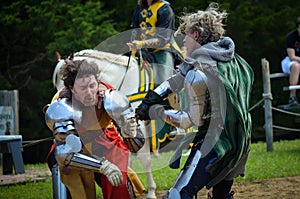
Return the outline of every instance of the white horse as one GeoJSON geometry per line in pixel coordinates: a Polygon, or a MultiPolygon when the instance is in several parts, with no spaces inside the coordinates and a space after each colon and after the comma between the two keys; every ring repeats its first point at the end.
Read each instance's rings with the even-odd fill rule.
{"type": "MultiPolygon", "coordinates": [[[[118,89],[128,97],[134,109],[140,104],[141,100],[145,97],[146,93],[149,89],[154,89],[154,81],[153,72],[151,68],[147,70],[143,67],[140,66],[135,58],[131,57],[129,65],[129,57],[95,50],[82,50],[82,51],[75,53],[73,60],[80,60],[85,59],[89,61],[95,62],[98,66],[100,70],[99,78],[100,80],[110,84],[116,89],[118,89]]],[[[141,148],[137,154],[137,156],[141,161],[144,168],[147,176],[148,190],[147,198],[156,199],[155,189],[156,191],[156,185],[153,178],[150,151],[150,139],[145,139],[145,145],[141,148]]],[[[60,68],[64,62],[64,60],[61,60],[59,55],[57,54],[58,63],[55,68],[53,76],[53,83],[57,89],[63,88],[63,82],[59,76],[58,76],[60,68]]],[[[155,135],[156,132],[150,132],[149,127],[150,127],[149,123],[140,122],[141,128],[145,136],[145,138],[149,138],[155,135]]]]}

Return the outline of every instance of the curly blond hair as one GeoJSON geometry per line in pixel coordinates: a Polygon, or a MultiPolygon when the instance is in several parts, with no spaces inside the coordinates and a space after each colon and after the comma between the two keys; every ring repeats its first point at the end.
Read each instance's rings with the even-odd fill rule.
{"type": "Polygon", "coordinates": [[[206,10],[204,11],[200,10],[195,13],[187,13],[183,15],[183,16],[179,18],[181,22],[179,27],[176,33],[180,32],[183,33],[191,31],[192,32],[198,31],[199,33],[199,37],[197,41],[198,42],[202,45],[203,45],[209,42],[214,42],[220,39],[221,36],[225,35],[225,31],[223,22],[226,18],[227,20],[228,13],[225,11],[219,11],[219,4],[217,3],[210,3],[206,10]]]}

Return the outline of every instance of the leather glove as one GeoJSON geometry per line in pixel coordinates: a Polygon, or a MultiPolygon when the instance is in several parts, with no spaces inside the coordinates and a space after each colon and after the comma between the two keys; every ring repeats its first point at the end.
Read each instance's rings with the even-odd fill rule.
{"type": "Polygon", "coordinates": [[[121,185],[123,181],[123,177],[121,172],[119,168],[114,164],[108,161],[109,160],[105,160],[101,162],[101,165],[99,169],[100,173],[106,176],[111,184],[114,186],[119,186],[121,185]]]}
{"type": "Polygon", "coordinates": [[[151,90],[150,89],[147,93],[147,94],[140,105],[136,108],[136,113],[135,115],[137,119],[144,120],[150,120],[149,111],[150,107],[155,104],[160,104],[164,102],[160,95],[159,95],[155,92],[151,90]]]}

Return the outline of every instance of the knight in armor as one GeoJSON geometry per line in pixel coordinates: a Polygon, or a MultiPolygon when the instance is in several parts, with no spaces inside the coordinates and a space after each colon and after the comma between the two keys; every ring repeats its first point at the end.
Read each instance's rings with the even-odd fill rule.
{"type": "Polygon", "coordinates": [[[155,79],[155,84],[159,85],[161,83],[166,80],[166,77],[170,77],[174,73],[173,69],[175,64],[175,58],[180,60],[180,50],[174,38],[175,24],[175,15],[171,7],[169,2],[162,0],[138,0],[137,6],[135,10],[131,26],[137,34],[133,39],[134,40],[127,43],[131,51],[142,50],[147,53],[145,54],[150,54],[150,61],[153,66],[153,70],[155,79]]]}
{"type": "MultiPolygon", "coordinates": [[[[134,112],[126,96],[115,90],[109,85],[103,82],[98,81],[99,68],[95,63],[84,60],[67,60],[60,70],[64,84],[64,88],[59,91],[53,98],[52,102],[45,109],[45,116],[46,124],[53,133],[55,140],[52,150],[48,156],[48,162],[55,161],[58,163],[60,176],[62,182],[70,193],[72,199],[95,199],[96,195],[95,180],[101,186],[104,199],[116,199],[123,198],[130,199],[135,198],[134,188],[133,182],[128,177],[128,160],[130,151],[123,140],[134,138],[140,130],[135,118],[134,112]],[[121,137],[116,128],[120,129],[121,137]]],[[[140,190],[141,187],[134,187],[140,190]]]]}
{"type": "MultiPolygon", "coordinates": [[[[191,152],[173,186],[163,198],[167,199],[192,199],[201,188],[212,189],[212,195],[208,198],[219,199],[228,199],[233,198],[233,191],[231,190],[235,177],[244,175],[245,167],[250,149],[251,131],[252,125],[249,110],[250,96],[253,83],[253,72],[250,66],[241,60],[235,52],[235,45],[231,38],[224,36],[225,32],[223,22],[228,16],[227,11],[220,11],[217,3],[211,3],[205,11],[200,10],[195,13],[186,14],[180,18],[181,22],[178,31],[185,34],[184,41],[187,52],[187,56],[182,64],[177,66],[177,73],[165,81],[154,90],[150,90],[136,110],[136,117],[141,120],[162,120],[174,126],[186,129],[194,125],[198,126],[198,131],[192,138],[189,134],[192,145],[191,152]],[[184,89],[188,106],[183,110],[176,110],[161,105],[169,94],[178,92],[184,89]]],[[[180,155],[176,155],[169,164],[170,168],[179,168],[180,155]]]]}

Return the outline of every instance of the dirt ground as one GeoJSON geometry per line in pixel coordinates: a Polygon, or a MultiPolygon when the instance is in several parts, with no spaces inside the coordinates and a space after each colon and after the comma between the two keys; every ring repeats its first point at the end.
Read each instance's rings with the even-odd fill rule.
{"type": "MultiPolygon", "coordinates": [[[[260,180],[249,182],[235,182],[233,186],[233,191],[235,191],[234,199],[239,199],[296,199],[300,199],[300,176],[293,176],[295,177],[276,178],[272,179],[260,180]]],[[[31,169],[26,171],[26,173],[21,175],[0,175],[0,185],[11,184],[21,182],[25,180],[28,181],[29,176],[33,180],[31,181],[43,180],[43,177],[48,178],[51,176],[49,169],[37,169],[31,170],[31,169]]],[[[198,199],[207,199],[207,194],[208,190],[204,189],[198,192],[198,199]]],[[[161,199],[167,190],[157,190],[157,198],[161,199]]],[[[141,196],[137,199],[146,199],[146,193],[141,196]]]]}
{"type": "MultiPolygon", "coordinates": [[[[233,188],[235,192],[234,197],[236,199],[300,199],[300,176],[293,176],[295,177],[278,178],[248,182],[238,182],[234,183],[233,188]]],[[[198,192],[197,199],[207,199],[207,194],[208,190],[205,189],[198,192]]],[[[157,198],[162,198],[166,191],[157,191],[157,198]]],[[[144,194],[137,199],[146,199],[146,194],[144,194]]]]}

